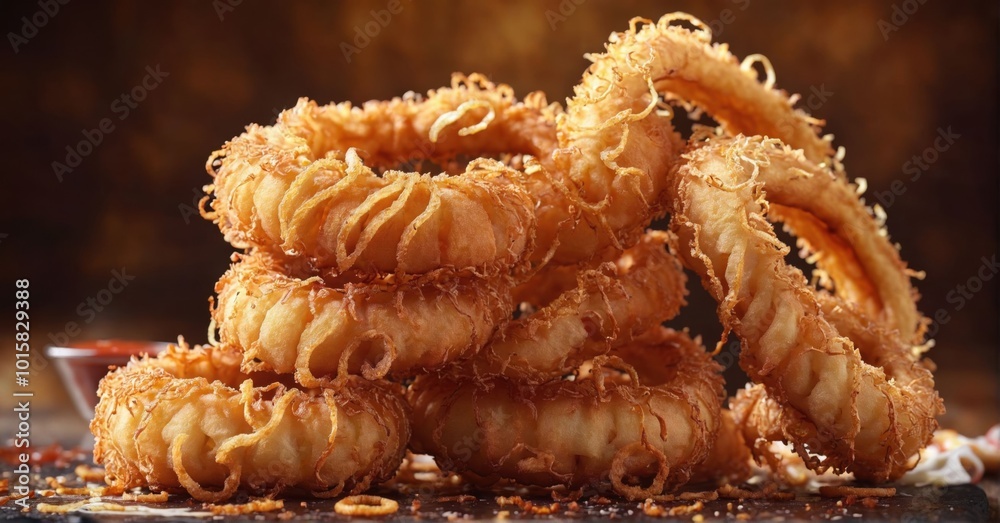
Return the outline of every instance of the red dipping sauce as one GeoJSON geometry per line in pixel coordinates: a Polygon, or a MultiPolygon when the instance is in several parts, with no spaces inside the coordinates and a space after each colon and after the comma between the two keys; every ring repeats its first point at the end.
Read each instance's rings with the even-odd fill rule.
{"type": "Polygon", "coordinates": [[[132,356],[139,356],[144,354],[155,355],[166,348],[169,344],[165,342],[160,342],[129,340],[82,340],[65,347],[50,346],[46,350],[47,356],[54,361],[57,369],[78,410],[85,419],[92,419],[97,401],[97,390],[99,382],[109,371],[109,366],[125,366],[132,356]]]}

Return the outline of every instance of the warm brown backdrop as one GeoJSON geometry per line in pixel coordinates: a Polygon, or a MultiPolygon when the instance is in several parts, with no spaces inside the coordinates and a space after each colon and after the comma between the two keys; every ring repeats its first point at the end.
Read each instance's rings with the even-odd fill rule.
{"type": "MultiPolygon", "coordinates": [[[[998,420],[998,315],[996,278],[962,301],[948,294],[977,274],[983,261],[997,254],[998,195],[997,116],[997,4],[929,0],[884,40],[878,20],[893,23],[894,1],[770,2],[751,0],[608,2],[596,0],[463,2],[401,0],[402,10],[348,64],[340,47],[389,2],[245,2],[216,14],[226,0],[151,4],[135,2],[69,2],[14,53],[10,46],[1,49],[2,66],[5,178],[0,264],[7,289],[16,278],[31,277],[33,341],[38,349],[73,320],[85,326],[78,338],[106,336],[204,341],[208,318],[206,301],[231,252],[213,225],[189,214],[194,192],[209,180],[202,167],[210,152],[251,122],[267,122],[302,95],[328,101],[380,99],[444,85],[453,71],[481,72],[524,93],[544,89],[552,100],[564,100],[586,66],[583,53],[601,50],[609,32],[625,29],[630,16],[656,17],[668,11],[687,10],[723,29],[719,37],[739,56],[762,52],[772,60],[780,87],[809,96],[815,88],[832,94],[813,111],[846,149],[849,174],[869,179],[869,201],[899,179],[906,190],[889,206],[889,229],[912,267],[927,270],[927,280],[919,284],[925,314],[943,310],[952,319],[940,328],[932,358],[938,363],[940,387],[950,408],[945,423],[974,433],[998,420]],[[60,184],[50,165],[107,117],[116,127],[60,184]],[[106,287],[113,269],[123,268],[136,279],[89,323],[76,311],[78,304],[106,287]],[[122,121],[110,104],[143,80],[147,65],[170,74],[122,121]],[[939,129],[950,128],[961,136],[914,182],[904,163],[933,145],[939,129]]],[[[682,318],[711,341],[718,329],[711,304],[695,283],[693,303],[682,318]]],[[[36,2],[3,3],[2,30],[16,32],[39,9],[36,2]]],[[[40,402],[64,402],[50,367],[37,379],[53,381],[40,402]]],[[[0,402],[9,402],[10,377],[0,376],[0,402]]],[[[0,352],[5,370],[14,359],[6,341],[0,352]]],[[[8,340],[14,319],[0,321],[0,333],[8,340]]],[[[11,318],[12,296],[0,299],[5,318],[11,318]]],[[[920,5],[910,0],[894,2],[899,9],[920,5]]]]}

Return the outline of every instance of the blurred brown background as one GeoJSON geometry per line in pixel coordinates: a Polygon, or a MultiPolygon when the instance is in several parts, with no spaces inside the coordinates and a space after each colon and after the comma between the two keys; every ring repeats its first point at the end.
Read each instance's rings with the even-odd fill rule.
{"type": "MultiPolygon", "coordinates": [[[[208,155],[250,122],[268,122],[302,95],[327,101],[380,99],[448,84],[451,72],[481,72],[524,93],[543,89],[551,100],[564,101],[587,65],[582,54],[601,50],[610,32],[624,30],[632,16],[656,17],[673,10],[689,11],[709,23],[738,56],[762,52],[774,63],[778,87],[800,94],[845,149],[848,174],[869,180],[868,202],[880,199],[889,212],[889,229],[911,266],[928,272],[919,286],[923,313],[948,319],[935,329],[939,385],[949,409],[943,424],[976,434],[998,420],[998,295],[991,262],[998,250],[997,7],[995,2],[898,1],[770,2],[755,0],[607,2],[597,0],[462,2],[400,0],[401,11],[380,23],[372,12],[386,9],[390,2],[250,2],[202,0],[170,3],[72,2],[43,17],[38,2],[4,2],[2,21],[8,36],[2,57],[5,186],[0,229],[0,265],[9,295],[0,300],[3,340],[13,338],[13,280],[31,278],[32,338],[36,352],[52,340],[106,337],[204,341],[208,321],[207,300],[232,251],[214,225],[194,215],[192,205],[208,179],[203,166],[208,155]],[[74,147],[107,118],[113,126],[71,172],[54,173],[53,162],[68,162],[67,146],[74,147]],[[85,301],[106,289],[115,269],[134,279],[99,312],[85,301]],[[142,100],[131,105],[119,98],[146,80],[142,100]],[[357,33],[374,23],[379,31],[366,42],[357,33]],[[66,332],[67,321],[81,324],[81,333],[66,332]],[[22,17],[45,23],[27,27],[22,17]]],[[[694,281],[692,303],[681,319],[713,344],[719,330],[713,304],[694,281]]],[[[39,404],[68,406],[52,367],[38,371],[39,404]]],[[[6,417],[13,378],[7,371],[0,378],[0,404],[6,417]]],[[[11,342],[0,349],[4,370],[14,364],[11,342]]],[[[741,385],[733,368],[729,387],[741,385]]]]}

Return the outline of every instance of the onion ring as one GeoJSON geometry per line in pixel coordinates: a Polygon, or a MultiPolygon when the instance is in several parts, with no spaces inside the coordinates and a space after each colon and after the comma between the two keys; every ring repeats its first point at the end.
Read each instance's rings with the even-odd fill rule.
{"type": "Polygon", "coordinates": [[[239,372],[240,355],[234,351],[210,347],[189,349],[181,342],[155,357],[136,360],[104,377],[99,388],[99,401],[90,427],[96,438],[94,453],[95,462],[105,465],[107,484],[130,488],[146,485],[155,490],[182,487],[197,500],[215,502],[227,499],[241,486],[257,491],[275,492],[288,488],[307,489],[319,496],[334,496],[343,491],[358,492],[391,477],[402,460],[410,434],[408,408],[398,391],[388,383],[369,381],[359,377],[347,377],[335,387],[303,390],[284,386],[274,375],[247,375],[239,372]],[[255,387],[255,380],[269,384],[255,387]]]}
{"type": "Polygon", "coordinates": [[[615,263],[607,263],[597,269],[578,272],[572,286],[567,286],[558,297],[527,316],[508,323],[471,361],[469,371],[476,376],[501,375],[526,383],[539,384],[566,374],[585,361],[629,342],[635,337],[674,317],[685,303],[686,278],[679,263],[666,249],[668,234],[650,230],[635,247],[628,249],[615,263]]]}
{"type": "Polygon", "coordinates": [[[705,458],[719,423],[719,401],[723,388],[718,366],[700,344],[681,332],[657,328],[615,352],[621,357],[598,357],[589,371],[582,369],[574,381],[558,380],[534,387],[502,378],[479,380],[453,375],[424,375],[416,377],[407,394],[414,409],[414,451],[432,454],[441,468],[491,478],[510,478],[524,484],[573,486],[609,481],[616,492],[631,499],[643,499],[686,482],[694,466],[705,458]],[[627,369],[641,366],[644,375],[612,372],[608,365],[620,365],[627,369]],[[649,481],[646,487],[633,484],[632,478],[649,481]]]}
{"type": "MultiPolygon", "coordinates": [[[[844,469],[849,465],[835,454],[831,457],[810,455],[808,449],[818,447],[816,431],[801,415],[770,397],[762,386],[754,385],[738,392],[731,402],[746,440],[752,443],[753,454],[763,461],[770,462],[769,443],[773,441],[797,441],[795,449],[807,467],[821,472],[828,468],[844,469]]],[[[927,381],[922,385],[933,390],[930,372],[920,361],[920,351],[899,340],[896,331],[891,331],[882,324],[871,320],[855,306],[825,292],[817,292],[817,298],[823,314],[839,333],[853,342],[864,361],[871,365],[883,368],[890,377],[900,372],[913,374],[915,380],[927,381]]],[[[901,474],[916,465],[903,443],[890,444],[892,452],[887,458],[901,470],[892,474],[901,474]]],[[[922,420],[926,425],[918,430],[932,432],[938,427],[932,417],[922,420]]],[[[935,415],[943,413],[942,401],[936,397],[930,403],[935,415]]],[[[903,435],[895,433],[894,438],[899,439],[903,435]]]]}
{"type": "Polygon", "coordinates": [[[663,92],[665,99],[695,104],[711,113],[730,133],[768,134],[805,151],[806,156],[819,164],[835,161],[829,138],[817,136],[822,122],[793,107],[796,99],[773,87],[773,72],[765,58],[754,54],[740,65],[725,45],[711,45],[711,32],[706,24],[686,13],[669,13],[656,23],[639,17],[630,21],[630,30],[612,35],[605,53],[586,55],[592,62],[567,105],[566,113],[558,116],[559,149],[554,152],[550,170],[563,175],[580,196],[582,226],[564,228],[556,239],[560,244],[552,259],[556,263],[578,263],[611,246],[619,250],[634,243],[652,217],[662,214],[667,172],[677,163],[684,144],[670,125],[669,112],[655,111],[662,101],[656,92],[663,92]],[[762,85],[751,65],[758,60],[765,66],[768,78],[762,85]],[[677,25],[680,21],[695,26],[693,31],[677,25]]]}
{"type": "Polygon", "coordinates": [[[277,246],[288,255],[306,255],[318,266],[342,272],[421,274],[444,267],[490,272],[505,271],[523,261],[531,252],[535,226],[532,199],[524,187],[525,174],[483,157],[470,162],[461,176],[433,176],[389,170],[380,176],[367,164],[389,166],[412,158],[447,159],[469,152],[478,155],[540,151],[552,149],[554,114],[542,95],[534,93],[518,104],[509,86],[495,86],[477,74],[469,78],[455,75],[451,87],[429,92],[426,101],[412,94],[386,102],[371,101],[358,108],[348,103],[320,106],[303,98],[295,107],[282,113],[276,125],[265,127],[253,125],[210,157],[206,169],[214,178],[212,210],[204,215],[217,222],[229,241],[239,248],[277,246]],[[472,99],[480,105],[466,106],[454,119],[463,125],[456,131],[435,124],[441,116],[454,112],[472,99]],[[483,107],[491,119],[485,128],[475,123],[484,121],[483,107]]]}
{"type": "MultiPolygon", "coordinates": [[[[558,115],[557,124],[559,148],[553,152],[547,168],[561,178],[577,196],[570,203],[579,208],[580,220],[571,227],[561,227],[552,242],[557,247],[551,261],[560,264],[585,262],[593,258],[607,258],[606,252],[616,253],[636,243],[653,218],[663,214],[662,200],[666,190],[666,174],[682,148],[683,142],[671,126],[669,119],[661,117],[654,111],[659,100],[644,69],[629,58],[618,53],[613,42],[605,54],[587,56],[593,63],[574,89],[574,97],[568,101],[566,113],[558,115]]],[[[546,239],[540,234],[541,246],[546,239]]]]}
{"type": "Polygon", "coordinates": [[[240,258],[216,285],[218,301],[212,312],[221,344],[240,348],[243,353],[243,368],[247,371],[270,371],[282,374],[294,373],[296,381],[306,387],[317,387],[327,382],[332,375],[359,374],[370,380],[387,376],[406,377],[441,366],[462,356],[476,352],[485,344],[511,308],[510,293],[506,278],[440,278],[417,285],[368,282],[364,284],[346,283],[339,288],[327,286],[320,276],[307,277],[308,271],[261,252],[253,252],[240,258]]]}
{"type": "Polygon", "coordinates": [[[761,55],[749,55],[741,63],[730,53],[726,44],[711,44],[712,34],[707,24],[687,13],[675,12],[664,15],[655,24],[650,20],[635,18],[630,21],[630,30],[613,36],[614,54],[641,65],[647,77],[651,77],[656,90],[664,94],[666,99],[696,106],[706,111],[730,134],[766,135],[781,140],[793,148],[802,150],[807,159],[818,164],[828,164],[833,158],[832,137],[818,135],[823,122],[794,107],[799,97],[774,88],[775,75],[768,59],[761,55]],[[765,80],[762,84],[753,66],[759,62],[765,70],[765,80]],[[683,22],[694,27],[693,31],[677,25],[683,22]]]}
{"type": "Polygon", "coordinates": [[[334,507],[335,512],[340,515],[368,517],[375,516],[382,516],[392,514],[398,511],[399,505],[395,500],[390,499],[379,496],[367,495],[356,495],[346,497],[337,501],[334,507]]]}
{"type": "Polygon", "coordinates": [[[867,340],[854,340],[823,313],[819,296],[808,285],[800,271],[785,264],[783,257],[789,250],[777,238],[766,218],[770,203],[763,194],[780,193],[781,183],[769,184],[769,180],[810,171],[783,171],[781,161],[770,162],[781,142],[754,138],[715,139],[688,153],[675,178],[673,227],[687,250],[679,251],[690,267],[701,276],[705,287],[719,303],[718,314],[727,330],[731,328],[744,342],[740,363],[754,381],[762,384],[778,404],[789,407],[782,422],[787,429],[784,435],[810,452],[827,456],[820,466],[854,473],[860,480],[883,481],[897,478],[911,466],[907,460],[931,438],[940,404],[929,369],[912,360],[909,348],[893,342],[865,351],[897,354],[868,364],[855,347],[867,344],[867,340]],[[905,359],[905,365],[892,364],[892,357],[905,359]]]}
{"type": "Polygon", "coordinates": [[[927,323],[916,308],[918,294],[909,280],[915,275],[900,258],[898,248],[889,241],[887,234],[874,215],[857,196],[857,189],[843,177],[809,163],[799,153],[776,147],[769,154],[770,167],[759,171],[769,201],[768,220],[782,222],[789,231],[797,236],[804,256],[815,261],[817,267],[829,277],[839,298],[860,308],[866,316],[897,332],[901,339],[909,343],[922,343],[927,323]]]}

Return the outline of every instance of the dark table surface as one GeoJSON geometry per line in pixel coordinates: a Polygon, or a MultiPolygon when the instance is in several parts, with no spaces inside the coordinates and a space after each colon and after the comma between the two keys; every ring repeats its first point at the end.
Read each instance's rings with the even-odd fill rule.
{"type": "MultiPolygon", "coordinates": [[[[997,517],[995,501],[999,483],[996,477],[987,478],[981,485],[962,485],[946,487],[899,487],[896,496],[872,500],[824,497],[799,491],[791,500],[749,499],[718,499],[704,502],[702,509],[689,515],[650,517],[643,509],[643,503],[626,501],[609,496],[602,500],[587,492],[575,502],[554,500],[550,492],[539,490],[533,492],[513,487],[478,491],[471,485],[439,478],[428,483],[393,482],[372,492],[398,501],[400,510],[391,516],[376,519],[384,521],[441,520],[547,519],[556,520],[642,520],[663,519],[719,521],[724,520],[777,520],[790,521],[813,520],[950,521],[982,521],[997,517]],[[500,496],[520,495],[534,507],[506,505],[501,507],[496,498],[500,496]]],[[[174,513],[168,516],[153,516],[122,512],[52,514],[40,513],[35,508],[38,503],[62,504],[85,500],[86,496],[53,495],[29,500],[31,511],[23,512],[11,500],[0,508],[0,519],[25,521],[41,519],[72,522],[93,521],[201,521],[224,518],[220,516],[199,516],[174,513]]],[[[299,499],[285,496],[283,509],[272,512],[223,517],[235,520],[349,520],[334,511],[335,500],[299,499]]],[[[37,488],[48,488],[45,477],[62,475],[70,486],[83,485],[73,472],[75,465],[90,462],[82,452],[77,460],[40,466],[33,476],[37,488]]],[[[183,509],[205,513],[206,505],[178,493],[162,504],[141,503],[150,507],[183,509]]],[[[692,505],[694,501],[674,501],[655,504],[665,509],[692,505]]],[[[126,506],[137,504],[110,495],[104,501],[126,506]]],[[[242,503],[251,499],[245,494],[238,494],[229,502],[242,503]]],[[[4,465],[4,477],[11,478],[10,467],[4,465]]]]}

